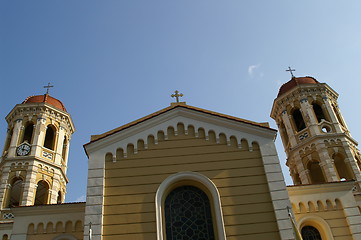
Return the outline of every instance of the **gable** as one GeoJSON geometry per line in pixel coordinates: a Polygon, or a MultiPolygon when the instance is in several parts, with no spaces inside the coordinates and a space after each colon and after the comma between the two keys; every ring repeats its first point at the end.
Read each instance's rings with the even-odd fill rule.
{"type": "Polygon", "coordinates": [[[121,148],[126,156],[128,145],[134,146],[134,151],[137,152],[139,140],[143,141],[146,149],[149,137],[153,136],[156,144],[158,140],[158,133],[163,131],[165,139],[167,139],[167,133],[169,128],[173,128],[176,136],[178,131],[177,126],[180,124],[184,126],[185,133],[187,136],[188,127],[194,127],[196,138],[200,129],[204,131],[207,140],[209,131],[214,131],[216,135],[216,140],[218,143],[220,134],[225,134],[228,143],[231,137],[235,137],[239,140],[246,139],[250,142],[259,142],[272,141],[275,137],[276,131],[265,126],[243,120],[222,117],[181,107],[170,109],[157,116],[132,124],[128,124],[121,127],[116,131],[110,131],[102,135],[89,143],[84,145],[87,154],[100,150],[104,153],[109,152],[115,155],[116,149],[121,148]]]}

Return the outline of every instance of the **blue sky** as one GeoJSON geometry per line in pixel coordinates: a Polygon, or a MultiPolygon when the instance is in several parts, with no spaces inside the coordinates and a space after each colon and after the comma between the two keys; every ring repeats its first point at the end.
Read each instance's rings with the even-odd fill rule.
{"type": "MultiPolygon", "coordinates": [[[[81,200],[86,191],[87,159],[81,145],[88,142],[91,134],[99,134],[168,106],[172,100],[169,96],[177,89],[185,95],[182,100],[191,105],[259,122],[269,121],[272,127],[276,127],[269,114],[280,85],[290,80],[290,74],[284,71],[290,66],[296,69],[295,76],[313,76],[321,82],[326,82],[340,94],[339,104],[354,138],[361,141],[359,94],[360,85],[359,76],[361,61],[361,1],[240,1],[186,0],[182,1],[162,0],[117,0],[9,1],[1,0],[0,5],[0,118],[4,119],[13,107],[29,96],[46,93],[43,86],[50,82],[55,86],[49,93],[63,102],[73,118],[77,131],[72,138],[68,173],[69,179],[67,201],[81,200]]],[[[0,123],[0,141],[2,149],[7,125],[3,119],[0,123]]],[[[286,158],[279,137],[276,142],[282,166],[286,158]]],[[[292,183],[287,176],[287,184],[292,183]]]]}

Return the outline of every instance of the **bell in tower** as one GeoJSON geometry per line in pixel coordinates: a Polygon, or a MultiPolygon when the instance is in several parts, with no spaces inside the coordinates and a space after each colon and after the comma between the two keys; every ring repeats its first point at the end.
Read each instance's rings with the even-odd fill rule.
{"type": "Polygon", "coordinates": [[[295,77],[293,76],[291,80],[281,86],[277,97],[274,101],[272,109],[271,116],[277,123],[287,157],[287,165],[289,168],[291,176],[295,185],[304,184],[316,184],[321,183],[354,180],[361,181],[360,168],[360,156],[356,141],[352,138],[344,119],[343,118],[337,103],[338,95],[332,88],[325,83],[321,83],[312,77],[295,77]]]}
{"type": "Polygon", "coordinates": [[[71,117],[60,100],[52,97],[47,93],[43,95],[31,96],[26,99],[22,103],[15,106],[6,118],[8,125],[8,131],[4,146],[0,164],[1,172],[0,193],[1,209],[6,209],[15,206],[37,205],[63,203],[65,198],[66,186],[68,179],[66,174],[67,168],[69,144],[71,137],[75,130],[71,117]]]}

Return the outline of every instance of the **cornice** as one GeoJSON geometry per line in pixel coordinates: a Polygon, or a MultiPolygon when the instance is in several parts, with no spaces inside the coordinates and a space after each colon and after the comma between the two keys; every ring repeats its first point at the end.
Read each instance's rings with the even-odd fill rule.
{"type": "MultiPolygon", "coordinates": [[[[191,110],[184,108],[174,108],[169,111],[137,124],[130,127],[114,133],[98,140],[84,145],[87,154],[98,150],[115,143],[127,139],[161,125],[167,122],[173,122],[176,118],[180,122],[190,122],[190,124],[194,121],[200,123],[209,124],[215,126],[220,126],[228,129],[232,131],[242,132],[251,135],[274,140],[276,133],[274,129],[256,126],[250,124],[245,122],[236,121],[219,117],[205,113],[191,110]]],[[[165,130],[160,128],[157,130],[165,130]]]]}

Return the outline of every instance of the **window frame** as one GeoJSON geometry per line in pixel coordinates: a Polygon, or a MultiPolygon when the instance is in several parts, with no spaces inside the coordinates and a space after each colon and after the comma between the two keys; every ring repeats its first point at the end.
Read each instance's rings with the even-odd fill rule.
{"type": "Polygon", "coordinates": [[[183,181],[187,181],[187,186],[192,181],[196,187],[202,186],[201,188],[202,190],[206,189],[209,195],[209,198],[213,212],[212,211],[213,216],[212,216],[214,224],[215,238],[218,240],[225,240],[226,236],[224,226],[223,215],[221,205],[220,196],[216,186],[210,179],[203,175],[199,173],[193,172],[180,172],[170,176],[163,181],[160,185],[156,193],[155,199],[156,209],[157,236],[157,240],[164,240],[166,239],[163,207],[164,201],[170,191],[173,189],[174,185],[183,181]]]}

